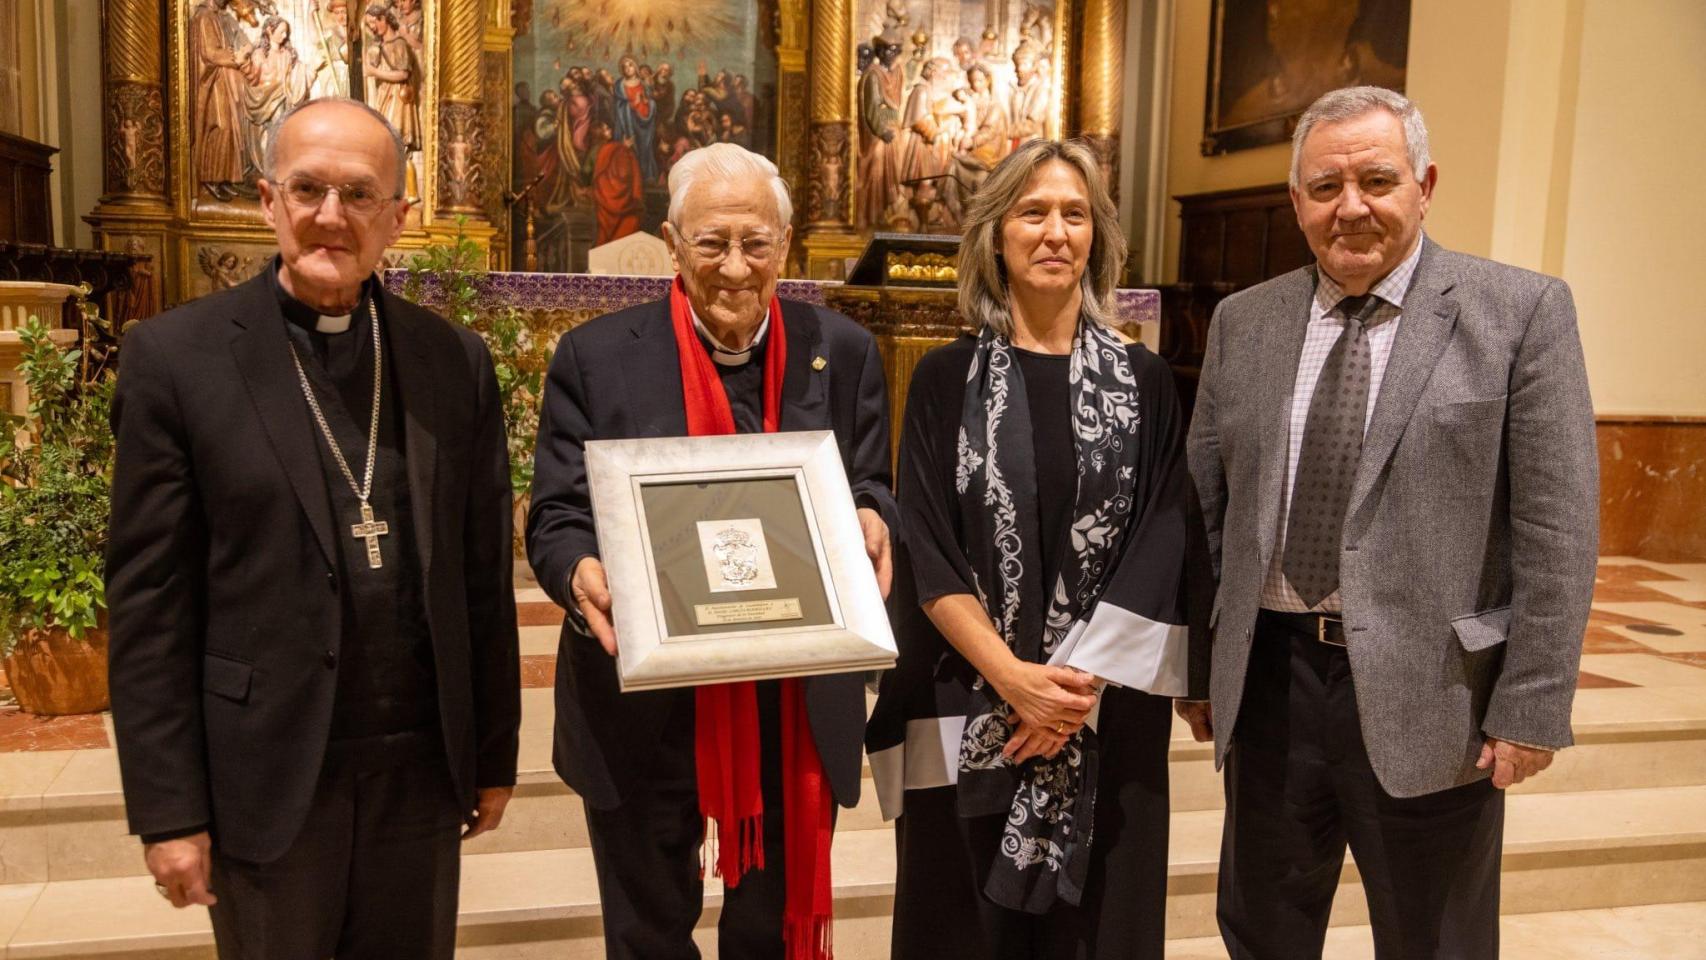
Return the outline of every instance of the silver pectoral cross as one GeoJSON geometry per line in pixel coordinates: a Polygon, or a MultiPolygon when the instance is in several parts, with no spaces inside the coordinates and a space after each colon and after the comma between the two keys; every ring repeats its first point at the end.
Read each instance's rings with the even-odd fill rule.
{"type": "Polygon", "coordinates": [[[362,522],[350,525],[351,535],[358,539],[364,539],[366,543],[367,556],[370,569],[380,569],[383,564],[378,538],[388,534],[388,524],[384,521],[376,521],[371,506],[363,500],[360,505],[362,522]]]}

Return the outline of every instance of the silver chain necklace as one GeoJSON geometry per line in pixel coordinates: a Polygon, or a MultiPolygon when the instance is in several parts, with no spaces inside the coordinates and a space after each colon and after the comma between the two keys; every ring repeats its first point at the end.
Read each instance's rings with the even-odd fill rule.
{"type": "Polygon", "coordinates": [[[357,539],[364,540],[370,569],[379,569],[383,565],[378,538],[388,534],[388,522],[375,519],[369,500],[372,489],[375,466],[380,415],[382,374],[381,340],[376,301],[369,299],[374,355],[374,373],[373,400],[363,482],[358,484],[329,426],[307,376],[294,341],[290,341],[291,354],[305,398],[337,464],[360,504],[361,522],[350,525],[351,535],[357,539]]]}

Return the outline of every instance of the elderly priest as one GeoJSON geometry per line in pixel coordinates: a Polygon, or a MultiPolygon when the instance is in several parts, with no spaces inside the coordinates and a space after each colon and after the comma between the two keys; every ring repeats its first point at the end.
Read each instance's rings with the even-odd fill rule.
{"type": "Polygon", "coordinates": [[[671,169],[667,234],[678,275],[667,298],[594,319],[562,338],[551,366],[537,447],[527,550],[540,583],[569,614],[561,639],[556,686],[555,769],[584,799],[600,889],[607,954],[612,960],[698,958],[691,936],[703,901],[700,850],[708,819],[724,840],[707,858],[726,888],[719,923],[719,955],[725,958],[822,958],[828,953],[831,888],[829,850],[835,804],[852,807],[858,798],[864,707],[861,677],[847,674],[636,693],[619,692],[608,590],[588,496],[583,450],[588,440],[829,429],[835,432],[870,554],[885,594],[890,574],[888,537],[895,515],[889,484],[889,418],[884,374],[872,336],[847,318],[823,309],[775,298],[776,282],[790,241],[791,201],[773,163],[730,143],[692,151],[671,169]]]}
{"type": "Polygon", "coordinates": [[[317,100],[295,108],[274,131],[260,184],[261,210],[278,237],[280,254],[253,280],[143,322],[126,336],[113,418],[117,444],[107,576],[114,726],[131,829],[143,837],[147,867],[174,906],[209,905],[220,958],[451,958],[458,896],[458,839],[497,827],[514,783],[520,714],[507,450],[492,361],[478,336],[384,291],[372,272],[404,224],[403,142],[378,113],[354,100],[317,100]]]}

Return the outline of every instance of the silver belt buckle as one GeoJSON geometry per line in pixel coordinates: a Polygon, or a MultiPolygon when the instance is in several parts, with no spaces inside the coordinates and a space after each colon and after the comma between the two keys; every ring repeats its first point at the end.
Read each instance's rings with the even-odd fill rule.
{"type": "Polygon", "coordinates": [[[1345,642],[1327,639],[1327,626],[1329,622],[1338,623],[1342,625],[1343,621],[1341,617],[1332,617],[1325,615],[1317,615],[1317,642],[1327,645],[1342,647],[1346,646],[1345,642]]]}

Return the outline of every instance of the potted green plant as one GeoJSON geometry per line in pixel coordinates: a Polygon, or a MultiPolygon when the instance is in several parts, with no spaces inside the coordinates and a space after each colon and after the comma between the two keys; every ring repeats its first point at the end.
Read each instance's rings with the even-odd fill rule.
{"type": "Polygon", "coordinates": [[[457,234],[452,242],[429,245],[413,257],[407,268],[404,295],[475,331],[483,338],[493,359],[506,430],[512,487],[515,495],[516,556],[524,556],[524,528],[533,473],[533,455],[539,420],[539,407],[543,381],[552,354],[548,344],[533,329],[526,315],[514,308],[481,309],[480,293],[489,272],[484,267],[486,252],[462,232],[459,221],[457,234]]]}
{"type": "Polygon", "coordinates": [[[108,533],[113,439],[108,421],[114,379],[105,370],[80,371],[81,350],[56,343],[50,330],[34,316],[18,331],[24,352],[18,366],[29,392],[29,407],[22,418],[9,416],[0,433],[0,653],[13,694],[26,712],[49,715],[96,712],[109,707],[103,559],[108,533]]]}

